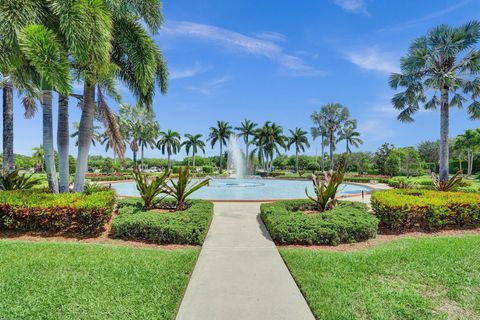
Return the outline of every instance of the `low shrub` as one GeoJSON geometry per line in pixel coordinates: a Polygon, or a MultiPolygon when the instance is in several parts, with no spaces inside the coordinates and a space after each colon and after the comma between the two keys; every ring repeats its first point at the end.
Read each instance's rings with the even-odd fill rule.
{"type": "MultiPolygon", "coordinates": [[[[160,244],[182,244],[201,245],[205,239],[213,214],[213,203],[203,200],[190,200],[187,204],[187,209],[175,212],[144,211],[141,199],[127,199],[119,201],[119,215],[112,221],[112,236],[128,240],[138,240],[160,244]]],[[[164,200],[158,205],[169,207],[175,207],[175,202],[168,200],[164,200]]]]}
{"type": "Polygon", "coordinates": [[[301,244],[318,245],[322,244],[333,245],[363,241],[375,237],[377,233],[378,221],[375,217],[368,213],[366,205],[361,203],[347,202],[339,202],[337,206],[330,210],[320,213],[305,213],[313,208],[312,202],[308,200],[288,200],[262,204],[261,207],[261,217],[272,238],[276,243],[283,244],[301,244]]]}
{"type": "Polygon", "coordinates": [[[371,204],[376,215],[384,226],[392,230],[399,230],[412,228],[435,229],[456,226],[475,226],[480,225],[480,194],[460,192],[443,192],[431,190],[415,189],[398,189],[374,192],[371,198],[371,204]]]}
{"type": "Polygon", "coordinates": [[[350,182],[365,183],[369,183],[372,181],[376,181],[380,183],[387,183],[389,182],[389,178],[381,177],[360,176],[345,176],[344,179],[345,182],[350,182]]]}
{"type": "Polygon", "coordinates": [[[8,191],[0,192],[0,229],[9,229],[25,231],[39,231],[69,233],[87,235],[99,234],[103,229],[105,224],[110,218],[115,199],[115,193],[112,191],[102,191],[89,194],[70,193],[58,194],[52,194],[36,190],[23,190],[19,191],[8,191]]]}
{"type": "Polygon", "coordinates": [[[215,167],[206,165],[202,167],[202,169],[203,173],[208,174],[210,174],[214,172],[214,168],[215,167]]]}
{"type": "Polygon", "coordinates": [[[131,172],[125,174],[124,173],[104,174],[88,174],[84,177],[92,182],[103,181],[113,181],[128,180],[133,179],[133,176],[131,172]]]}

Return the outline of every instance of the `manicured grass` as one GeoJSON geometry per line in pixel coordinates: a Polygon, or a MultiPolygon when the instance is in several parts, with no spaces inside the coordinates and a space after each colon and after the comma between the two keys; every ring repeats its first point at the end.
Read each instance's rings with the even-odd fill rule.
{"type": "Polygon", "coordinates": [[[175,315],[199,251],[193,248],[172,250],[145,249],[99,245],[63,243],[38,243],[4,240],[0,242],[0,319],[173,319],[175,315]]]}
{"type": "Polygon", "coordinates": [[[374,248],[352,252],[332,252],[304,249],[282,248],[280,252],[305,296],[317,319],[480,319],[480,236],[467,236],[411,239],[404,239],[374,248]]]}

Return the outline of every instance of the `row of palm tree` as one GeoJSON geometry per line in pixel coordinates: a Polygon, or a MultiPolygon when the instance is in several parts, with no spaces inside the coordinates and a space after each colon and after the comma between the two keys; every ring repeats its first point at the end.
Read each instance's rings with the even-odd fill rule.
{"type": "Polygon", "coordinates": [[[168,72],[161,52],[150,35],[159,32],[163,19],[160,0],[139,1],[91,0],[66,1],[62,0],[41,1],[27,0],[0,0],[0,85],[3,90],[3,170],[14,171],[13,152],[13,89],[21,94],[27,117],[34,116],[37,101],[42,106],[44,158],[50,192],[56,193],[69,191],[68,153],[69,147],[69,117],[68,108],[70,96],[78,99],[81,105],[81,115],[78,132],[78,151],[74,184],[74,191],[83,191],[89,151],[92,140],[94,118],[100,119],[105,127],[111,144],[118,156],[123,157],[123,146],[116,118],[106,103],[105,94],[120,102],[120,96],[116,88],[116,81],[121,80],[136,97],[141,107],[150,109],[157,85],[162,93],[166,93],[168,72]],[[52,114],[52,92],[58,92],[58,120],[57,143],[59,158],[59,181],[55,165],[52,114]],[[83,83],[83,94],[75,96],[72,92],[72,81],[83,83]]]}

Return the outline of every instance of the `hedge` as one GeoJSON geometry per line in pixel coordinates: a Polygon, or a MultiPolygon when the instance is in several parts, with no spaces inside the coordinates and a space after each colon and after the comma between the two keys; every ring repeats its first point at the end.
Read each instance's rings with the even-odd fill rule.
{"type": "Polygon", "coordinates": [[[127,240],[138,240],[160,244],[183,244],[200,245],[204,242],[213,214],[213,203],[203,200],[192,200],[188,201],[189,206],[186,210],[178,212],[143,211],[143,204],[140,199],[128,199],[119,201],[119,215],[112,221],[112,235],[117,238],[121,238],[127,240]]]}
{"type": "Polygon", "coordinates": [[[334,209],[321,213],[307,213],[304,211],[312,208],[312,202],[308,200],[289,200],[263,204],[261,206],[261,217],[271,236],[274,241],[279,244],[299,244],[318,245],[322,244],[335,245],[342,243],[349,243],[367,240],[376,236],[378,225],[378,220],[368,213],[366,205],[361,203],[347,202],[340,202],[334,209]]]}
{"type": "Polygon", "coordinates": [[[443,192],[431,190],[415,189],[398,189],[396,190],[390,190],[374,192],[371,198],[371,204],[376,215],[380,220],[382,225],[392,230],[400,230],[412,228],[435,229],[457,226],[476,226],[480,225],[480,194],[476,193],[456,192],[443,192]]]}
{"type": "Polygon", "coordinates": [[[6,191],[0,192],[0,229],[8,229],[26,231],[34,231],[91,235],[98,234],[104,230],[105,223],[110,219],[114,203],[116,198],[113,191],[105,191],[88,194],[71,193],[55,194],[47,193],[40,190],[24,190],[22,191],[6,191]]]}

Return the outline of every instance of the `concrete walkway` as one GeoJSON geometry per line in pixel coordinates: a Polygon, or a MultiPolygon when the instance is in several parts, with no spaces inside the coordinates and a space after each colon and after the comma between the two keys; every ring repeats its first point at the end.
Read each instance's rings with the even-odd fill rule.
{"type": "Polygon", "coordinates": [[[244,320],[257,319],[265,320],[276,319],[308,320],[314,318],[309,308],[265,228],[259,216],[259,203],[215,203],[215,214],[208,234],[179,310],[176,320],[244,320]]]}

